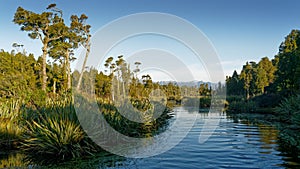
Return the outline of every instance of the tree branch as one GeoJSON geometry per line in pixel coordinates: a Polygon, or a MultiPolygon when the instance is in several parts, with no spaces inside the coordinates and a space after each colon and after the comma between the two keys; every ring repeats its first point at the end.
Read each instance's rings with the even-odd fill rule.
{"type": "Polygon", "coordinates": [[[49,38],[49,41],[53,41],[59,39],[63,37],[63,35],[60,35],[60,36],[52,38],[49,38]]]}

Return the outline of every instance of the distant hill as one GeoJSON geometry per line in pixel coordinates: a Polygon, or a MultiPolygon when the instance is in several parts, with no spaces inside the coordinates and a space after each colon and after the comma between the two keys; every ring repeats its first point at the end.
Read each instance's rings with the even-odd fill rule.
{"type": "Polygon", "coordinates": [[[218,85],[215,83],[200,81],[192,81],[184,82],[168,81],[159,81],[158,83],[161,85],[166,85],[171,82],[172,83],[176,84],[181,87],[184,86],[191,87],[195,86],[199,87],[201,83],[202,84],[208,84],[208,86],[213,88],[213,89],[218,85]]]}

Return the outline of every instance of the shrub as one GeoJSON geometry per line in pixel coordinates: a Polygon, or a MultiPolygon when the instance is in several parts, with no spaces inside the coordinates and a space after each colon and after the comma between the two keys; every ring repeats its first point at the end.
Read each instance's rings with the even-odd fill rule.
{"type": "Polygon", "coordinates": [[[73,105],[70,103],[66,105],[64,103],[59,106],[59,102],[54,102],[51,107],[48,107],[43,113],[39,112],[39,118],[32,120],[26,120],[25,131],[21,147],[24,151],[28,153],[31,160],[35,161],[39,161],[41,163],[49,163],[55,161],[61,161],[89,154],[95,153],[99,148],[90,140],[81,127],[77,118],[73,105]]]}
{"type": "Polygon", "coordinates": [[[255,112],[257,109],[257,104],[255,102],[251,101],[235,101],[231,103],[230,103],[227,111],[231,113],[246,113],[255,112]]]}
{"type": "Polygon", "coordinates": [[[279,116],[281,121],[284,122],[291,124],[295,124],[300,126],[300,95],[296,95],[298,96],[292,96],[283,100],[279,105],[280,106],[276,107],[275,111],[279,116]]]}
{"type": "Polygon", "coordinates": [[[298,130],[286,128],[280,130],[279,139],[279,141],[280,149],[284,152],[288,153],[293,156],[299,159],[300,159],[300,139],[299,128],[298,130]]]}
{"type": "Polygon", "coordinates": [[[244,99],[244,97],[239,95],[229,95],[231,96],[226,96],[227,103],[228,101],[229,103],[229,104],[233,102],[243,101],[244,99]]]}
{"type": "Polygon", "coordinates": [[[262,108],[271,107],[275,107],[279,104],[281,100],[281,96],[276,94],[262,94],[264,95],[257,96],[252,99],[252,101],[256,102],[258,106],[262,108]]]}
{"type": "Polygon", "coordinates": [[[281,148],[285,151],[291,152],[292,154],[293,155],[299,158],[300,158],[300,131],[300,95],[296,95],[298,96],[292,96],[283,100],[277,108],[276,106],[275,112],[278,114],[279,118],[284,124],[282,125],[279,137],[279,140],[281,148]]]}
{"type": "Polygon", "coordinates": [[[141,137],[152,136],[156,134],[160,128],[163,128],[167,123],[167,119],[172,118],[171,113],[170,115],[171,110],[158,102],[153,102],[149,105],[144,103],[142,101],[133,103],[137,104],[141,105],[133,105],[133,107],[130,107],[130,102],[120,105],[119,109],[124,111],[125,110],[128,114],[130,110],[130,118],[135,121],[132,121],[123,116],[115,106],[108,104],[98,103],[100,110],[106,120],[114,129],[123,134],[132,137],[141,137]],[[156,116],[155,112],[163,112],[158,118],[154,119],[153,120],[153,116],[156,116]],[[141,106],[147,105],[147,107],[151,107],[147,111],[141,106]],[[134,122],[138,120],[140,122],[134,122]]]}

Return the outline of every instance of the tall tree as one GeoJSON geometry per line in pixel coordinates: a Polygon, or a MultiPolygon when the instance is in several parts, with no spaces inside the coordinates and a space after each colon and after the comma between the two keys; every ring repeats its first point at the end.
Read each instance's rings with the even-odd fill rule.
{"type": "Polygon", "coordinates": [[[139,67],[141,64],[141,62],[138,62],[138,61],[134,63],[136,66],[136,68],[132,71],[135,73],[136,77],[135,77],[137,80],[137,75],[139,71],[140,73],[140,68],[139,67]]]}
{"type": "Polygon", "coordinates": [[[265,70],[266,71],[266,75],[268,80],[268,84],[266,85],[270,85],[269,84],[274,82],[275,78],[275,76],[276,66],[271,62],[273,61],[270,61],[268,57],[263,57],[258,64],[258,68],[259,67],[265,70]]]}
{"type": "Polygon", "coordinates": [[[105,62],[104,66],[107,68],[109,68],[110,73],[108,73],[112,76],[113,76],[115,65],[115,63],[113,63],[113,57],[109,57],[105,62]]]}
{"type": "Polygon", "coordinates": [[[260,94],[265,92],[265,87],[269,86],[274,80],[274,74],[276,70],[275,66],[272,63],[267,57],[263,57],[260,61],[255,69],[256,75],[255,84],[257,88],[257,93],[260,94]]]}
{"type": "MultiPolygon", "coordinates": [[[[43,47],[42,48],[42,90],[46,91],[47,80],[46,67],[46,62],[48,51],[48,46],[50,42],[58,39],[63,37],[64,35],[64,25],[63,21],[62,16],[59,12],[43,12],[40,14],[27,10],[21,7],[18,7],[15,13],[14,17],[13,22],[21,26],[21,30],[24,31],[29,32],[28,36],[33,39],[39,39],[42,43],[43,47]]],[[[52,7],[56,4],[52,4],[47,7],[52,7]]]]}
{"type": "Polygon", "coordinates": [[[228,95],[243,95],[244,91],[243,85],[238,74],[235,69],[235,71],[233,73],[232,77],[227,77],[226,82],[226,84],[227,90],[226,90],[228,95]]]}
{"type": "Polygon", "coordinates": [[[88,57],[90,52],[90,48],[91,44],[90,43],[91,37],[90,30],[91,26],[85,23],[88,18],[85,14],[83,14],[79,17],[73,14],[71,17],[71,27],[72,31],[78,35],[79,35],[80,39],[79,44],[80,44],[84,47],[86,51],[84,60],[79,78],[76,88],[78,91],[80,88],[80,86],[82,81],[83,75],[86,65],[88,57]]]}
{"type": "Polygon", "coordinates": [[[109,57],[105,62],[104,66],[107,68],[109,68],[110,73],[109,76],[111,79],[111,87],[112,85],[111,89],[111,93],[112,101],[116,100],[115,99],[115,97],[114,90],[115,92],[113,83],[114,81],[114,70],[116,66],[115,62],[114,64],[113,61],[113,57],[109,57]]]}
{"type": "Polygon", "coordinates": [[[78,47],[77,37],[75,33],[70,32],[70,30],[67,26],[63,26],[65,27],[64,36],[61,38],[51,42],[50,44],[49,42],[49,55],[56,60],[58,59],[61,60],[64,66],[63,66],[65,70],[64,70],[66,77],[65,79],[66,83],[65,87],[66,89],[70,89],[71,87],[71,81],[70,62],[75,58],[71,56],[73,55],[73,49],[78,47]]]}
{"type": "Polygon", "coordinates": [[[278,59],[277,70],[275,73],[276,77],[276,79],[275,83],[277,87],[277,91],[282,93],[286,95],[290,95],[295,93],[300,90],[300,87],[299,83],[300,79],[299,75],[300,55],[300,31],[298,30],[292,30],[290,34],[286,37],[284,42],[281,43],[279,50],[279,52],[275,59],[278,59]]]}
{"type": "Polygon", "coordinates": [[[240,79],[242,80],[243,84],[243,88],[245,89],[246,93],[246,98],[249,99],[250,97],[250,89],[251,85],[250,87],[253,77],[253,70],[251,65],[247,62],[246,65],[244,65],[240,75],[240,79]]]}
{"type": "Polygon", "coordinates": [[[265,70],[262,66],[258,66],[255,70],[256,75],[255,80],[255,84],[256,88],[255,92],[261,94],[259,93],[264,93],[264,89],[267,85],[268,87],[268,81],[267,74],[265,70]]]}
{"type": "Polygon", "coordinates": [[[20,52],[20,47],[22,50],[23,54],[25,54],[25,50],[23,49],[24,45],[23,44],[13,43],[12,46],[14,48],[18,51],[16,52],[20,52]]]}
{"type": "Polygon", "coordinates": [[[281,43],[280,47],[279,48],[279,54],[287,53],[295,51],[299,46],[300,45],[299,42],[300,31],[298,30],[292,30],[289,35],[285,37],[285,41],[281,43]]]}

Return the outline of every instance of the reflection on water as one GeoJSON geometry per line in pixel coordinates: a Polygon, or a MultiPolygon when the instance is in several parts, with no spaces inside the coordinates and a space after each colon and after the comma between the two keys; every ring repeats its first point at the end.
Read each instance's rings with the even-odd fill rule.
{"type": "Polygon", "coordinates": [[[263,124],[258,124],[258,129],[260,137],[260,141],[265,144],[262,144],[261,147],[262,151],[259,153],[271,154],[273,149],[276,147],[277,138],[278,134],[278,130],[275,129],[275,127],[262,125],[263,124]]]}
{"type": "MultiPolygon", "coordinates": [[[[195,124],[186,137],[174,148],[162,154],[153,157],[140,159],[132,159],[118,156],[107,153],[103,153],[91,158],[76,160],[59,165],[60,168],[168,168],[235,168],[300,168],[300,164],[290,157],[282,153],[278,149],[278,145],[277,141],[278,131],[274,127],[262,124],[253,125],[246,121],[242,121],[237,119],[234,120],[227,118],[225,114],[219,114],[221,118],[220,123],[213,123],[210,125],[216,125],[216,130],[212,135],[205,143],[201,144],[198,141],[200,133],[206,134],[207,130],[203,128],[205,120],[211,116],[208,113],[199,113],[195,124]]],[[[28,164],[21,163],[23,156],[18,154],[5,156],[0,156],[0,168],[11,166],[25,166],[28,164]]],[[[198,113],[197,111],[190,110],[188,111],[178,107],[177,113],[185,112],[186,119],[190,119],[188,114],[198,113]]],[[[186,120],[186,123],[182,123],[182,128],[190,125],[188,120],[186,120]]]]}

